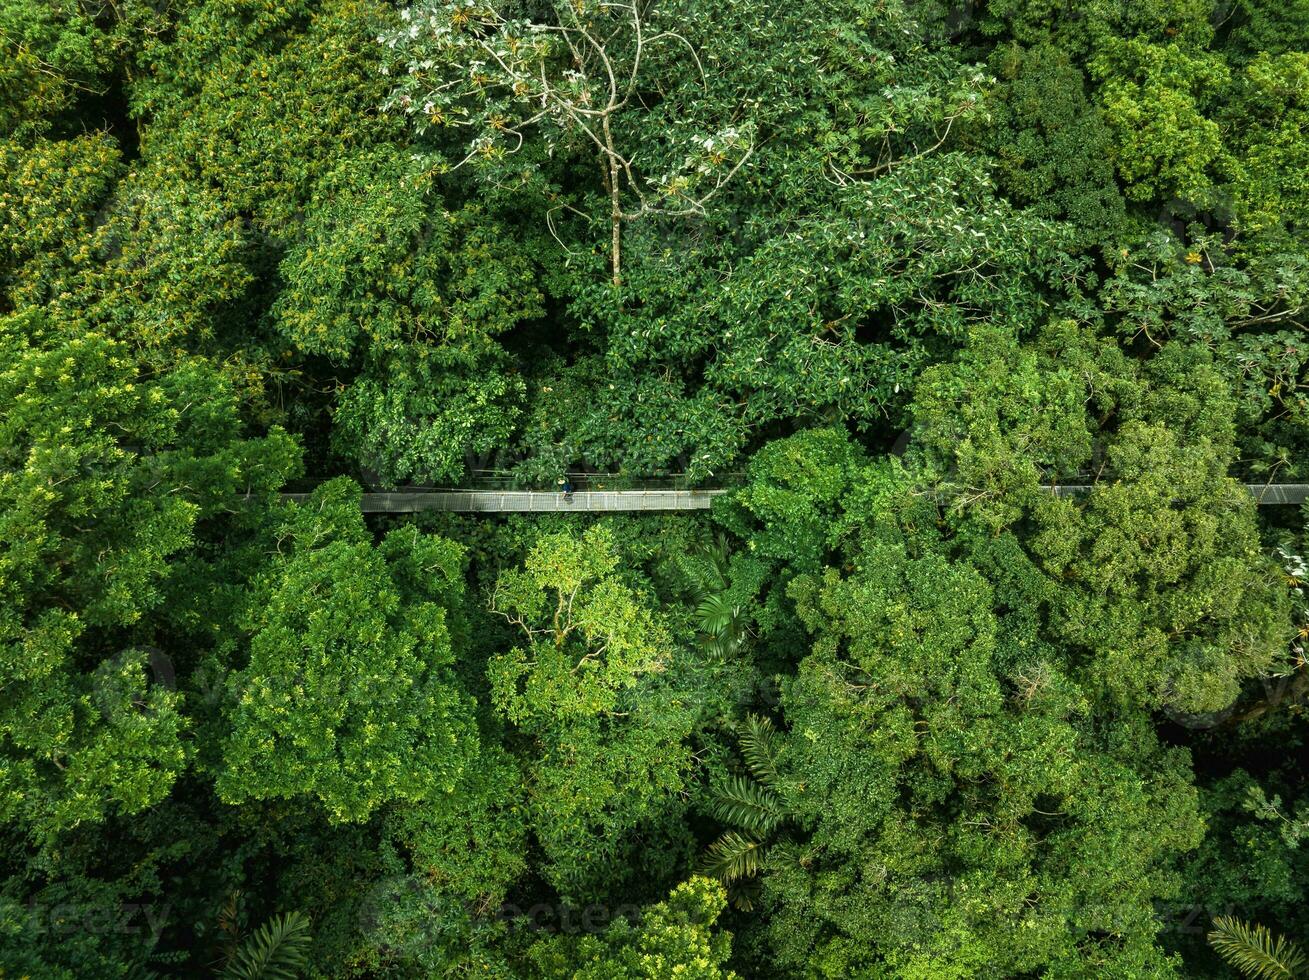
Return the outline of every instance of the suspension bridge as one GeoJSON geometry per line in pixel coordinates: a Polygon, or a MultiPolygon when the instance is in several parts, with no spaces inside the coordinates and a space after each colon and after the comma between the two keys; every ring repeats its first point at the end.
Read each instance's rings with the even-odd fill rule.
{"type": "MultiPolygon", "coordinates": [[[[362,510],[367,513],[388,513],[395,514],[437,511],[465,513],[630,512],[656,512],[708,510],[717,497],[730,492],[730,488],[647,487],[616,489],[577,489],[572,492],[505,489],[441,488],[417,490],[371,491],[362,494],[362,510]]],[[[1301,505],[1309,496],[1309,483],[1243,484],[1259,506],[1301,505]]],[[[1083,496],[1093,489],[1093,484],[1050,484],[1045,489],[1060,496],[1083,496]]],[[[283,499],[302,502],[310,498],[308,491],[281,494],[283,499]]]]}

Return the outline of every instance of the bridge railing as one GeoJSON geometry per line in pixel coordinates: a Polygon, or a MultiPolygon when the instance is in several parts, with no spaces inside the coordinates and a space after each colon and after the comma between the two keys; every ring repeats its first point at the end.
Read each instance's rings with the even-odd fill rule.
{"type": "MultiPolygon", "coordinates": [[[[472,470],[455,484],[406,482],[392,486],[378,485],[365,477],[356,477],[366,491],[400,493],[441,493],[475,491],[518,492],[553,492],[559,489],[557,481],[565,477],[576,492],[636,491],[693,491],[729,489],[744,483],[744,474],[735,472],[693,479],[683,472],[649,476],[637,476],[620,472],[564,471],[546,480],[530,480],[512,471],[498,470],[472,470]]],[[[290,483],[286,489],[292,493],[308,493],[323,481],[310,478],[290,483]]]]}

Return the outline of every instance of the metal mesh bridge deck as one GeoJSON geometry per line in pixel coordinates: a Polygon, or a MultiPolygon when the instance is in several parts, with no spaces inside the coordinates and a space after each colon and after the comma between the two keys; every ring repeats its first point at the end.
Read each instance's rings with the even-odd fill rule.
{"type": "MultiPolygon", "coordinates": [[[[716,490],[647,490],[575,491],[568,501],[560,491],[462,490],[407,492],[365,492],[362,496],[362,511],[369,513],[410,513],[422,511],[439,511],[477,513],[504,512],[610,512],[708,510],[714,497],[727,491],[716,490]]],[[[284,494],[283,499],[306,501],[310,494],[284,494]]]]}
{"type": "MultiPolygon", "coordinates": [[[[1258,506],[1286,505],[1299,505],[1309,498],[1309,484],[1254,484],[1246,483],[1244,488],[1255,497],[1258,506]]],[[[1059,496],[1083,496],[1093,488],[1090,484],[1059,484],[1047,488],[1059,496]]]]}
{"type": "MultiPolygon", "coordinates": [[[[577,490],[569,501],[560,491],[472,490],[365,492],[362,496],[362,511],[369,513],[411,513],[425,511],[476,513],[522,512],[620,512],[708,510],[716,497],[729,491],[722,489],[653,489],[649,490],[577,490]]],[[[1299,505],[1309,498],[1309,484],[1244,484],[1259,505],[1299,505]]],[[[1060,484],[1047,488],[1061,496],[1077,496],[1089,492],[1091,485],[1060,484]]],[[[309,493],[286,493],[282,499],[303,502],[309,498],[309,493]]]]}

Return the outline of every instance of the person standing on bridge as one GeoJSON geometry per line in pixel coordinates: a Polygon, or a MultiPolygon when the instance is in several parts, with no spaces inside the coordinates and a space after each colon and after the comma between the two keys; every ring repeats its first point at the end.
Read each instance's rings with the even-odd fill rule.
{"type": "Polygon", "coordinates": [[[573,496],[574,487],[566,475],[557,481],[559,487],[564,496],[565,502],[571,504],[573,496]]]}

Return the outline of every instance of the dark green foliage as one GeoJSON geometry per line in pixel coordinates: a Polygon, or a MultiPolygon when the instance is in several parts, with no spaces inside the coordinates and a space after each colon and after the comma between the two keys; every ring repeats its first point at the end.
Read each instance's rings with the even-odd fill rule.
{"type": "Polygon", "coordinates": [[[770,855],[763,900],[786,911],[771,924],[772,947],[794,964],[816,956],[837,972],[854,972],[878,957],[913,975],[961,972],[978,962],[1005,976],[1037,969],[1105,969],[1148,953],[1154,930],[1152,903],[1178,887],[1169,870],[1173,855],[1196,846],[1201,828],[1183,757],[1160,746],[1140,720],[1107,739],[1086,724],[1087,698],[1047,647],[1016,658],[996,643],[1007,615],[976,568],[931,550],[912,558],[900,547],[881,545],[855,559],[856,571],[845,579],[830,569],[821,583],[801,579],[793,589],[815,637],[813,650],[783,698],[791,733],[779,756],[796,822],[811,831],[806,842],[782,845],[770,855]],[[1090,932],[1068,934],[1056,925],[1075,906],[1090,932]],[[1098,943],[1090,935],[1113,919],[1115,940],[1098,943]],[[1122,865],[1090,857],[1100,839],[1122,865]],[[1094,863],[1097,873],[1086,877],[1073,870],[1085,860],[1094,863]]]}
{"type": "Polygon", "coordinates": [[[708,847],[698,866],[700,873],[718,878],[733,889],[729,892],[733,906],[747,912],[753,910],[757,891],[740,885],[744,881],[755,878],[764,867],[767,852],[777,830],[793,816],[786,798],[776,758],[775,731],[769,719],[750,713],[738,727],[738,747],[745,761],[748,775],[733,774],[726,777],[713,790],[707,809],[719,822],[741,829],[726,832],[708,847]]]}
{"type": "MultiPolygon", "coordinates": [[[[700,865],[701,873],[719,878],[726,884],[755,876],[761,868],[766,843],[753,833],[729,831],[723,835],[709,847],[700,865]]],[[[737,818],[734,812],[730,817],[737,818]]]]}
{"type": "Polygon", "coordinates": [[[1309,480],[1309,4],[1260,0],[853,0],[838,4],[744,0],[0,0],[0,975],[20,977],[775,978],[1164,978],[1302,974],[1309,891],[1305,708],[1309,685],[1309,546],[1303,513],[1254,503],[1241,483],[1309,480]],[[725,488],[709,513],[361,514],[362,491],[409,484],[553,489],[565,474],[586,489],[668,484],[725,488]]]}
{"type": "Polygon", "coordinates": [[[1238,0],[1229,12],[1230,16],[1225,26],[1229,37],[1226,47],[1233,58],[1249,58],[1263,52],[1275,55],[1288,51],[1301,51],[1309,49],[1309,9],[1302,0],[1293,0],[1280,4],[1271,4],[1256,0],[1238,0]]]}
{"type": "Polygon", "coordinates": [[[978,125],[974,138],[996,158],[1000,187],[1013,199],[1041,216],[1064,219],[1075,225],[1085,243],[1109,246],[1120,240],[1127,217],[1122,195],[1114,180],[1108,127],[1084,94],[1085,75],[1061,48],[1048,44],[1026,48],[1013,44],[997,48],[989,63],[999,83],[989,104],[990,118],[978,125]]]}

